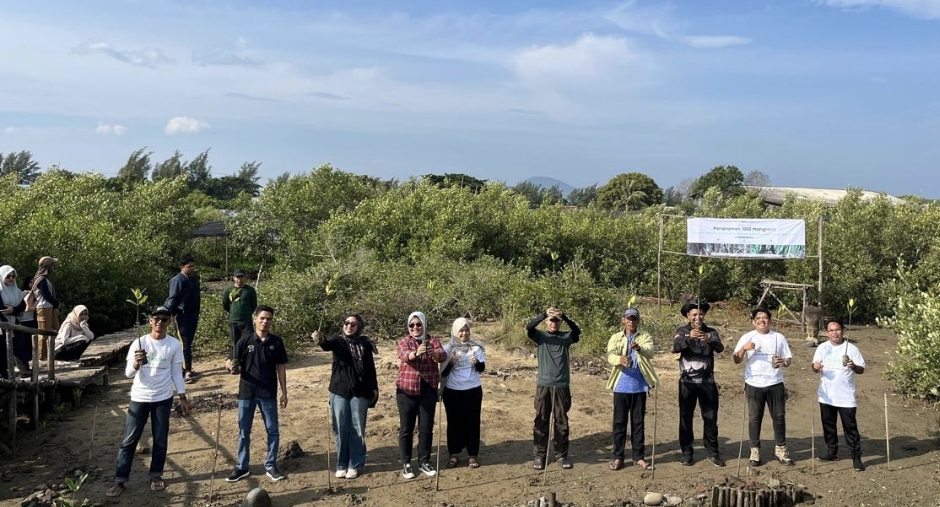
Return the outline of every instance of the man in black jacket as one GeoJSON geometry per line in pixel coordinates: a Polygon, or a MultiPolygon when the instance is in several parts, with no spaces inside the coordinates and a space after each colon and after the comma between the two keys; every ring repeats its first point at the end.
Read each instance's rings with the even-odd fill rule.
{"type": "Polygon", "coordinates": [[[680,463],[685,466],[690,466],[694,463],[693,454],[693,418],[695,407],[698,402],[704,423],[703,439],[708,461],[719,468],[725,466],[718,449],[718,427],[717,422],[719,403],[718,389],[714,376],[714,353],[723,351],[724,347],[716,330],[707,326],[704,322],[705,315],[709,309],[708,302],[699,305],[698,301],[689,301],[679,311],[690,323],[677,329],[674,338],[673,352],[680,354],[679,363],[679,442],[682,455],[680,463]]]}
{"type": "Polygon", "coordinates": [[[200,285],[198,277],[195,272],[195,262],[192,256],[183,256],[180,261],[181,271],[170,280],[169,287],[169,296],[163,306],[170,309],[175,317],[178,328],[178,333],[183,343],[184,363],[184,378],[186,383],[193,383],[195,373],[192,367],[192,348],[197,328],[201,303],[200,285]]]}

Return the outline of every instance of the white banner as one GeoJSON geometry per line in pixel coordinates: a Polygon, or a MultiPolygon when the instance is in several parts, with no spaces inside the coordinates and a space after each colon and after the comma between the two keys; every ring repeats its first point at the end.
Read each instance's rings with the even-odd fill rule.
{"type": "Polygon", "coordinates": [[[739,258],[767,258],[784,259],[805,258],[805,221],[800,219],[732,219],[688,218],[687,223],[687,254],[693,256],[739,258]]]}

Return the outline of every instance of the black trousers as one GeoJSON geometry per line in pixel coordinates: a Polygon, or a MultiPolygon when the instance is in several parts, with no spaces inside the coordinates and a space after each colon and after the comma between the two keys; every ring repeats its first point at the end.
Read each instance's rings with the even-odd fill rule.
{"type": "Polygon", "coordinates": [[[412,456],[414,431],[417,423],[419,436],[418,447],[418,458],[419,464],[430,463],[435,412],[437,403],[437,390],[422,383],[422,389],[420,395],[409,395],[397,388],[396,399],[398,407],[400,420],[399,443],[401,464],[410,463],[412,456]]]}
{"type": "Polygon", "coordinates": [[[483,395],[482,386],[466,390],[455,390],[445,388],[443,392],[443,403],[446,410],[447,424],[447,446],[449,454],[456,455],[466,449],[469,456],[478,456],[480,445],[481,409],[483,395]]]}
{"type": "Polygon", "coordinates": [[[703,442],[708,456],[719,456],[718,439],[718,423],[719,395],[717,383],[701,383],[679,382],[679,442],[682,453],[686,455],[692,455],[694,438],[693,425],[693,419],[696,403],[699,407],[703,421],[703,442]]]}
{"type": "Polygon", "coordinates": [[[748,424],[750,447],[755,448],[760,448],[760,434],[765,406],[769,408],[772,421],[775,443],[780,446],[786,445],[786,423],[785,419],[786,409],[786,390],[782,382],[771,386],[760,388],[745,384],[745,390],[749,414],[749,424],[748,424]]]}
{"type": "Polygon", "coordinates": [[[860,435],[858,429],[856,418],[856,407],[838,407],[820,403],[820,410],[824,440],[830,454],[834,455],[838,455],[837,416],[842,422],[844,437],[846,444],[851,451],[853,458],[861,458],[861,454],[860,435]]]}
{"type": "Polygon", "coordinates": [[[544,458],[547,454],[550,420],[554,419],[554,434],[553,441],[556,458],[567,457],[569,448],[569,437],[568,412],[571,406],[570,387],[553,387],[537,386],[534,402],[535,406],[535,415],[533,431],[534,455],[544,458]]]}
{"type": "Polygon", "coordinates": [[[645,458],[645,418],[647,393],[615,393],[613,397],[613,422],[612,426],[613,448],[613,456],[622,460],[625,458],[626,429],[629,418],[631,438],[632,458],[634,462],[645,458]]]}
{"type": "Polygon", "coordinates": [[[252,322],[234,322],[230,321],[229,324],[230,337],[232,341],[233,346],[237,343],[240,338],[251,335],[254,331],[252,322]]]}
{"type": "Polygon", "coordinates": [[[55,360],[60,361],[79,361],[82,355],[91,342],[87,340],[82,340],[65,345],[62,349],[55,353],[55,360]]]}

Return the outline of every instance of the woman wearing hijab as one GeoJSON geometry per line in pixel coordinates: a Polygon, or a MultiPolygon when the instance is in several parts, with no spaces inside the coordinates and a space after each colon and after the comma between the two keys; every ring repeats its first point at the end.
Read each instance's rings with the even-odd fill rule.
{"type": "MultiPolygon", "coordinates": [[[[0,267],[0,280],[2,280],[2,292],[0,292],[0,315],[6,323],[13,324],[19,324],[17,317],[22,313],[26,306],[24,299],[25,294],[18,287],[16,281],[16,272],[12,266],[6,265],[0,267]]],[[[6,347],[6,333],[11,331],[3,331],[3,335],[0,339],[0,359],[0,374],[4,378],[8,378],[10,372],[8,370],[6,347]]],[[[14,333],[14,341],[19,339],[19,333],[14,333]]]]}
{"type": "Polygon", "coordinates": [[[88,326],[89,311],[85,305],[78,305],[71,312],[61,326],[55,341],[55,361],[78,361],[90,343],[94,339],[94,335],[88,326]]]}
{"type": "Polygon", "coordinates": [[[418,449],[419,471],[432,478],[437,473],[430,461],[434,419],[437,400],[437,391],[440,379],[439,364],[447,360],[447,355],[438,339],[426,333],[426,315],[421,312],[414,312],[407,318],[408,335],[402,338],[397,345],[397,354],[401,362],[396,383],[396,398],[400,419],[400,430],[399,437],[400,457],[403,467],[401,474],[406,480],[416,477],[411,465],[414,430],[417,422],[419,436],[418,449]]]}
{"type": "Polygon", "coordinates": [[[333,356],[332,371],[329,387],[329,403],[336,446],[337,461],[335,473],[336,478],[356,479],[364,466],[366,455],[365,428],[367,419],[367,411],[377,403],[379,393],[374,359],[375,347],[369,338],[361,334],[364,329],[364,322],[360,314],[348,314],[344,319],[341,332],[333,338],[326,338],[315,331],[312,336],[323,351],[331,351],[333,356]]]}
{"type": "Polygon", "coordinates": [[[480,374],[485,368],[484,346],[478,341],[471,339],[470,322],[467,318],[457,318],[452,325],[451,340],[443,347],[449,359],[442,373],[444,377],[443,403],[446,409],[447,425],[447,446],[450,455],[447,464],[448,468],[457,467],[459,460],[459,454],[466,448],[468,455],[468,466],[477,469],[480,465],[477,459],[480,443],[481,410],[483,393],[481,383],[480,374]]]}
{"type": "MultiPolygon", "coordinates": [[[[38,263],[38,268],[33,277],[30,289],[36,298],[36,318],[39,329],[48,330],[57,330],[60,325],[58,314],[59,302],[57,298],[55,289],[50,278],[53,265],[59,260],[49,256],[42,256],[38,263]]],[[[45,360],[51,351],[47,345],[48,341],[47,337],[41,336],[39,348],[40,360],[45,360]]]]}

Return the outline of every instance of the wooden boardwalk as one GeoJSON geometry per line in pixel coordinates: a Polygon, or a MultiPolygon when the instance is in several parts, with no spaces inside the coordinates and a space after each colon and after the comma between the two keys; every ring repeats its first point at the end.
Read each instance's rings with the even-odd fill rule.
{"type": "MultiPolygon", "coordinates": [[[[131,343],[138,335],[136,330],[130,329],[102,336],[93,340],[81,357],[79,362],[71,362],[55,361],[55,379],[50,381],[48,377],[48,369],[44,363],[40,364],[38,384],[42,387],[82,388],[101,379],[106,386],[108,381],[108,363],[120,359],[122,364],[131,343]]],[[[9,389],[15,383],[18,390],[30,390],[34,383],[31,378],[26,377],[0,382],[0,389],[9,389]]]]}
{"type": "MultiPolygon", "coordinates": [[[[56,361],[53,366],[54,377],[50,379],[48,364],[33,361],[35,379],[31,377],[15,377],[8,379],[0,378],[0,407],[6,407],[7,415],[7,432],[9,433],[11,445],[15,448],[18,410],[21,401],[27,403],[33,425],[37,428],[40,415],[40,398],[55,400],[60,389],[81,389],[100,381],[105,387],[108,383],[108,365],[112,362],[119,362],[122,366],[130,345],[138,336],[136,328],[98,337],[92,341],[78,362],[68,362],[56,361]]],[[[8,364],[13,364],[11,353],[8,346],[8,364]]]]}

